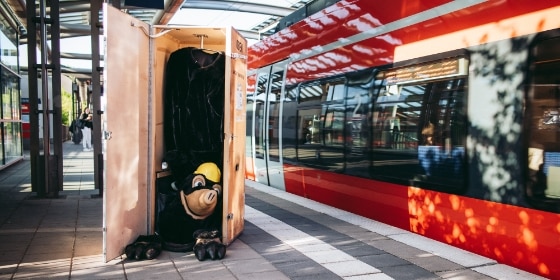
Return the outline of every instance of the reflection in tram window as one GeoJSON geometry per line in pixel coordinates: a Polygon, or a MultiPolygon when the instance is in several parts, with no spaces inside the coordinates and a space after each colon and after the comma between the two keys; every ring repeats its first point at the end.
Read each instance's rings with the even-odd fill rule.
{"type": "Polygon", "coordinates": [[[372,102],[372,90],[380,87],[375,87],[374,83],[381,81],[374,79],[374,75],[369,70],[359,75],[355,75],[347,81],[347,92],[345,110],[347,127],[346,148],[346,160],[344,173],[346,174],[368,178],[370,177],[371,160],[372,128],[371,120],[372,102]]]}
{"type": "Polygon", "coordinates": [[[266,73],[259,73],[258,75],[255,93],[255,124],[254,128],[255,148],[255,158],[264,158],[265,148],[265,136],[264,125],[266,117],[265,107],[267,86],[268,86],[269,75],[267,71],[266,73]]]}
{"type": "Polygon", "coordinates": [[[346,130],[346,120],[344,103],[345,89],[345,79],[336,78],[328,81],[316,82],[300,86],[298,95],[299,101],[297,112],[298,116],[298,125],[299,131],[297,135],[297,157],[300,162],[317,168],[339,172],[344,171],[345,144],[346,145],[345,139],[350,130],[346,130]]]}
{"type": "MultiPolygon", "coordinates": [[[[367,178],[456,192],[463,190],[466,186],[465,173],[465,145],[467,132],[466,117],[466,69],[468,62],[462,57],[383,71],[371,70],[353,74],[347,77],[339,77],[286,87],[283,100],[282,125],[283,158],[286,163],[292,162],[315,168],[367,178]],[[415,75],[399,76],[399,73],[410,73],[414,71],[423,71],[420,76],[425,78],[415,80],[415,75]],[[435,72],[429,69],[443,69],[435,72]],[[425,73],[431,73],[427,79],[425,73]]],[[[278,118],[275,112],[268,119],[276,123],[278,118]]],[[[274,107],[271,103],[271,112],[274,107]]]]}
{"type": "Polygon", "coordinates": [[[268,130],[269,156],[269,160],[279,162],[280,158],[279,153],[279,128],[280,124],[279,120],[280,114],[280,102],[284,70],[283,67],[279,69],[273,69],[271,76],[270,88],[268,96],[269,112],[268,111],[269,119],[268,130]]]}
{"type": "Polygon", "coordinates": [[[560,31],[545,34],[542,38],[538,38],[533,50],[533,78],[529,88],[527,112],[528,118],[526,130],[528,134],[528,171],[527,194],[535,204],[544,209],[555,209],[560,198],[560,121],[559,117],[560,105],[560,53],[560,31]]]}
{"type": "MultiPolygon", "coordinates": [[[[347,79],[339,78],[299,85],[296,96],[293,88],[286,95],[299,97],[297,103],[285,101],[285,137],[296,145],[295,149],[296,157],[290,159],[308,166],[368,178],[374,178],[396,183],[411,184],[431,188],[437,188],[452,192],[462,190],[465,186],[465,157],[466,127],[465,91],[466,79],[463,75],[456,78],[424,80],[420,83],[410,79],[403,83],[396,83],[387,78],[387,72],[380,72],[375,75],[370,72],[364,72],[347,79]],[[296,116],[290,115],[295,106],[296,116]]],[[[436,67],[441,62],[435,62],[431,67],[436,67]]],[[[285,145],[286,151],[290,151],[289,145],[285,145]]],[[[290,152],[284,156],[289,159],[290,152]]]]}
{"type": "MultiPolygon", "coordinates": [[[[465,101],[464,90],[466,78],[455,79],[414,84],[411,80],[409,84],[390,84],[386,81],[378,84],[377,94],[371,119],[373,135],[372,139],[373,159],[372,176],[397,182],[407,180],[415,185],[433,188],[442,188],[449,191],[458,190],[464,188],[465,150],[466,133],[465,118],[465,101]]],[[[380,73],[377,79],[384,79],[384,73],[380,73]]]]}
{"type": "Polygon", "coordinates": [[[298,133],[299,116],[296,115],[297,99],[297,95],[298,87],[285,88],[285,95],[283,100],[282,129],[282,153],[284,162],[293,163],[296,161],[296,141],[298,133]]]}
{"type": "Polygon", "coordinates": [[[253,76],[248,76],[247,88],[246,111],[247,109],[246,118],[246,147],[245,151],[248,158],[252,158],[252,143],[253,143],[252,139],[253,133],[252,134],[253,128],[253,117],[254,99],[256,75],[251,75],[253,76]]]}

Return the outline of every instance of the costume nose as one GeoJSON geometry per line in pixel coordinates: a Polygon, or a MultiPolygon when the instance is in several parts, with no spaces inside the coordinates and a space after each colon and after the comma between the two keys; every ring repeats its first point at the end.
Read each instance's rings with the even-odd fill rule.
{"type": "Polygon", "coordinates": [[[217,192],[214,190],[208,190],[204,195],[200,197],[200,203],[202,204],[211,205],[215,203],[216,203],[217,197],[217,192]]]}

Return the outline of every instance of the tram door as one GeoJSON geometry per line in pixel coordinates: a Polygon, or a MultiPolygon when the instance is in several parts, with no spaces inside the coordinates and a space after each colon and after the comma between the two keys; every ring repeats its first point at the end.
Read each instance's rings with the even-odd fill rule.
{"type": "Polygon", "coordinates": [[[259,69],[257,76],[254,104],[253,133],[253,158],[256,181],[269,186],[267,167],[265,158],[266,146],[266,118],[267,120],[265,103],[267,102],[266,94],[269,81],[269,77],[270,67],[268,67],[259,69]]]}
{"type": "Polygon", "coordinates": [[[280,189],[285,190],[282,164],[281,135],[281,125],[282,121],[281,107],[282,105],[281,100],[286,62],[282,62],[271,66],[259,69],[257,76],[257,82],[255,94],[254,121],[254,153],[255,175],[258,182],[280,189]]]}

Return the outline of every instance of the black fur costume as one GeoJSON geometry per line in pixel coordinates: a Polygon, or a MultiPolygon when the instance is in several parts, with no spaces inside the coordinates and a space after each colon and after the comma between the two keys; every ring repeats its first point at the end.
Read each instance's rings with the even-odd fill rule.
{"type": "Polygon", "coordinates": [[[213,162],[221,167],[223,154],[223,123],[225,80],[225,55],[219,52],[209,52],[205,50],[191,47],[187,47],[172,52],[166,65],[164,85],[164,136],[165,148],[168,153],[166,157],[167,162],[173,161],[171,168],[176,181],[181,181],[194,171],[196,167],[205,162],[213,162]]]}
{"type": "Polygon", "coordinates": [[[206,181],[202,184],[196,185],[194,178],[200,178],[195,174],[191,174],[183,182],[178,184],[177,191],[169,187],[165,201],[160,201],[164,206],[158,216],[157,223],[157,231],[164,241],[164,249],[171,251],[177,251],[181,252],[192,251],[197,237],[194,233],[199,230],[206,230],[210,231],[215,230],[219,231],[221,227],[222,205],[221,187],[218,193],[218,197],[216,205],[211,214],[207,216],[203,215],[197,215],[196,205],[185,205],[185,197],[191,196],[195,200],[199,199],[199,193],[196,191],[207,190],[214,190],[218,184],[207,179],[202,175],[206,181]]]}
{"type": "Polygon", "coordinates": [[[164,193],[158,193],[158,213],[156,221],[156,235],[139,236],[136,241],[128,245],[125,249],[125,253],[128,259],[133,260],[152,259],[158,256],[162,249],[178,252],[184,252],[193,251],[198,260],[202,261],[208,258],[214,260],[224,258],[226,251],[226,247],[221,241],[221,233],[222,193],[222,188],[220,184],[207,178],[206,175],[215,178],[220,178],[221,174],[216,165],[212,163],[205,163],[201,166],[210,164],[218,171],[213,174],[204,174],[206,170],[200,167],[196,171],[181,182],[171,182],[167,180],[168,184],[161,184],[166,188],[164,193]]]}

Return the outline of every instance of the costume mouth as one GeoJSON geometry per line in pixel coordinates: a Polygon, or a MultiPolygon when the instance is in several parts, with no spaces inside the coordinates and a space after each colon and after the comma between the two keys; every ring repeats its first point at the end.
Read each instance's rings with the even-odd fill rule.
{"type": "Polygon", "coordinates": [[[216,206],[218,198],[218,194],[216,190],[203,189],[201,190],[197,190],[189,194],[187,197],[182,190],[180,193],[182,203],[186,212],[195,219],[204,219],[212,214],[216,206]]]}

